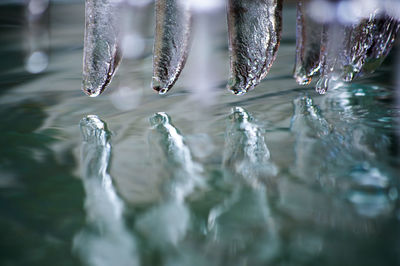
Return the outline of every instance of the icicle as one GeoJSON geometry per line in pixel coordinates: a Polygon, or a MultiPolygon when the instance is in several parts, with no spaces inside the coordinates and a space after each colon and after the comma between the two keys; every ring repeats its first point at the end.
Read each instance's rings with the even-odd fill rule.
{"type": "Polygon", "coordinates": [[[121,53],[119,45],[119,36],[120,32],[119,28],[117,8],[115,1],[109,0],[87,0],[85,6],[85,14],[86,20],[84,46],[83,73],[83,81],[82,88],[85,93],[92,97],[100,95],[111,81],[121,60],[121,53]]]}
{"type": "Polygon", "coordinates": [[[186,62],[190,43],[191,17],[191,13],[188,4],[180,0],[156,0],[156,27],[153,57],[153,69],[152,88],[162,94],[164,94],[171,89],[177,80],[186,62]]]}
{"type": "Polygon", "coordinates": [[[299,85],[305,85],[310,83],[313,76],[319,72],[320,64],[320,51],[322,32],[322,25],[313,20],[308,14],[306,9],[308,1],[297,0],[297,20],[296,25],[297,29],[296,36],[296,57],[294,73],[294,77],[299,85]]]}
{"type": "Polygon", "coordinates": [[[360,75],[368,74],[373,72],[380,66],[391,50],[393,46],[398,32],[400,27],[400,21],[386,15],[375,19],[370,31],[370,38],[373,40],[367,52],[367,55],[365,63],[362,68],[360,75]]]}
{"type": "Polygon", "coordinates": [[[281,0],[229,0],[228,7],[228,17],[229,45],[231,61],[231,76],[227,86],[229,90],[236,94],[242,94],[254,88],[266,76],[276,57],[276,54],[280,43],[282,18],[282,4],[281,0]]]}

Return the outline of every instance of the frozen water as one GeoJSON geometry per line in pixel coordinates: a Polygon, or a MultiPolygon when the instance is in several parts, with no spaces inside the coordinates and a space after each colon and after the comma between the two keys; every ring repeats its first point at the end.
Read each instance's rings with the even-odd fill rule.
{"type": "Polygon", "coordinates": [[[185,64],[188,54],[190,42],[192,17],[189,5],[183,3],[179,0],[175,0],[171,1],[167,0],[156,0],[156,25],[154,41],[153,58],[153,71],[152,88],[161,94],[165,94],[176,82],[185,64]]]}
{"type": "Polygon", "coordinates": [[[282,4],[281,0],[256,0],[258,1],[247,0],[243,1],[239,0],[230,0],[228,3],[228,22],[231,75],[227,87],[235,94],[242,94],[253,89],[261,80],[265,78],[275,59],[280,42],[281,36],[282,10],[282,4]]]}
{"type": "Polygon", "coordinates": [[[88,96],[95,97],[101,94],[106,88],[112,79],[121,59],[120,40],[120,31],[118,5],[111,0],[90,0],[85,2],[85,28],[83,66],[83,78],[82,89],[88,96]]]}

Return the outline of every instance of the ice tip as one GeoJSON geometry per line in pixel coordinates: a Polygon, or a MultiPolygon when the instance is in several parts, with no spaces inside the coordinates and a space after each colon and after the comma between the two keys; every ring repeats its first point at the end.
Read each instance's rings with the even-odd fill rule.
{"type": "Polygon", "coordinates": [[[157,91],[159,95],[163,95],[167,93],[168,92],[168,88],[162,87],[153,87],[154,90],[157,91]]]}
{"type": "Polygon", "coordinates": [[[254,80],[251,80],[247,82],[242,82],[235,77],[232,77],[228,80],[227,89],[230,91],[234,94],[237,95],[243,95],[249,91],[253,90],[258,83],[254,80]]]}
{"type": "Polygon", "coordinates": [[[300,85],[307,85],[311,83],[313,75],[309,73],[301,66],[296,66],[293,72],[293,76],[295,79],[297,84],[300,85]]]}
{"type": "Polygon", "coordinates": [[[85,94],[90,97],[96,97],[100,95],[101,94],[101,90],[97,89],[90,88],[84,87],[82,89],[85,94]]]}
{"type": "Polygon", "coordinates": [[[295,76],[296,82],[297,84],[302,85],[309,85],[311,83],[312,79],[311,77],[303,76],[295,76]]]}
{"type": "Polygon", "coordinates": [[[240,89],[236,87],[228,87],[227,89],[233,93],[235,95],[243,95],[247,92],[244,90],[240,89]]]}
{"type": "Polygon", "coordinates": [[[247,91],[240,86],[237,86],[237,84],[233,84],[230,82],[228,83],[226,88],[235,95],[242,95],[246,93],[247,91]]]}
{"type": "Polygon", "coordinates": [[[158,78],[154,77],[152,79],[151,87],[152,87],[154,91],[158,92],[159,95],[163,95],[167,93],[168,92],[170,88],[169,86],[165,86],[165,84],[162,84],[162,83],[158,78]]]}

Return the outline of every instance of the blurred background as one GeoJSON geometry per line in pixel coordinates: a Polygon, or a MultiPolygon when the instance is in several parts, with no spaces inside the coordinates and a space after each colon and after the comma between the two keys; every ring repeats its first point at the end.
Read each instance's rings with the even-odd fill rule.
{"type": "MultiPolygon", "coordinates": [[[[283,12],[283,32],[277,58],[266,79],[252,91],[242,96],[233,95],[225,89],[229,73],[229,55],[225,3],[221,1],[194,1],[193,42],[185,68],[173,89],[165,95],[159,95],[151,89],[154,22],[154,3],[149,0],[122,1],[121,26],[125,34],[123,41],[124,57],[108,89],[100,97],[90,98],[81,91],[83,42],[85,26],[85,1],[47,0],[15,1],[2,0],[0,4],[0,200],[0,265],[343,265],[400,265],[399,146],[399,109],[396,98],[398,83],[398,42],[376,73],[350,83],[339,83],[322,97],[315,92],[315,80],[309,86],[299,86],[292,77],[296,48],[296,1],[285,1],[283,12]]],[[[400,14],[397,1],[386,1],[394,14],[400,14]]]]}

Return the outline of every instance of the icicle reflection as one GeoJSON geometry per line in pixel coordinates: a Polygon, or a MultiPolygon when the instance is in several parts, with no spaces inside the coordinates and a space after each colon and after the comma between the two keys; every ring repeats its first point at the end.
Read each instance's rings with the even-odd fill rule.
{"type": "Polygon", "coordinates": [[[229,117],[229,124],[226,130],[224,154],[223,159],[224,181],[226,186],[230,187],[231,193],[223,203],[212,208],[208,217],[208,229],[216,242],[221,243],[236,254],[245,250],[251,250],[256,253],[249,255],[252,262],[256,263],[269,261],[277,255],[280,243],[277,226],[272,217],[268,196],[277,173],[277,168],[270,160],[270,155],[264,139],[264,132],[255,122],[251,115],[244,109],[236,106],[229,117]]]}
{"type": "Polygon", "coordinates": [[[86,195],[85,202],[85,207],[87,219],[87,224],[86,228],[77,234],[74,239],[74,249],[85,263],[95,266],[118,265],[138,265],[138,259],[136,253],[135,241],[125,224],[124,217],[124,204],[117,194],[113,185],[111,177],[108,172],[111,153],[110,134],[105,123],[96,116],[91,115],[81,119],[80,126],[83,141],[82,148],[83,183],[86,195]]]}
{"type": "Polygon", "coordinates": [[[189,196],[196,188],[202,186],[201,172],[202,170],[201,166],[194,162],[190,151],[178,129],[172,124],[169,116],[165,113],[160,112],[149,119],[152,126],[150,138],[152,146],[152,160],[162,167],[160,173],[164,178],[161,186],[162,194],[162,198],[159,205],[151,209],[137,221],[137,229],[144,234],[154,246],[162,247],[165,245],[176,245],[185,237],[190,221],[190,213],[188,208],[185,203],[185,198],[189,196]]]}
{"type": "Polygon", "coordinates": [[[291,131],[296,135],[295,147],[296,157],[296,162],[292,170],[294,175],[307,184],[318,184],[327,191],[334,191],[339,194],[353,204],[359,214],[370,217],[388,214],[393,209],[393,204],[388,196],[392,184],[390,180],[390,171],[380,169],[379,158],[384,157],[388,149],[388,138],[384,135],[378,135],[374,128],[367,127],[358,121],[352,112],[351,105],[345,103],[351,96],[340,88],[337,93],[325,101],[334,101],[336,106],[342,111],[334,110],[341,116],[334,126],[325,118],[319,108],[309,96],[303,96],[294,100],[295,112],[292,121],[291,131]]]}
{"type": "Polygon", "coordinates": [[[264,132],[255,122],[253,117],[244,109],[240,107],[235,107],[232,111],[230,118],[231,122],[227,129],[226,136],[224,154],[224,168],[229,169],[238,174],[248,182],[255,186],[264,178],[271,176],[275,176],[277,174],[277,170],[273,163],[270,162],[270,154],[264,139],[264,132]]]}

